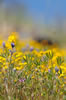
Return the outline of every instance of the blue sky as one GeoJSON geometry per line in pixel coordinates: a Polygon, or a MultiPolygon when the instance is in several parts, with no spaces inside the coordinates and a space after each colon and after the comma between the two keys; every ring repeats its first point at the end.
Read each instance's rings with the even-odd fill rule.
{"type": "Polygon", "coordinates": [[[33,16],[35,17],[33,18],[36,18],[40,16],[43,16],[44,19],[48,21],[51,20],[55,19],[57,16],[61,16],[61,18],[66,18],[66,0],[20,0],[18,1],[23,2],[27,5],[29,14],[33,16]]]}
{"type": "MultiPolygon", "coordinates": [[[[26,7],[28,10],[29,15],[33,16],[35,19],[40,17],[41,16],[43,17],[41,18],[45,18],[44,19],[49,21],[50,20],[54,19],[55,17],[60,16],[65,18],[66,16],[66,0],[13,0],[16,1],[21,4],[23,3],[27,6],[26,7]]],[[[9,1],[11,0],[6,0],[9,1]]]]}
{"type": "Polygon", "coordinates": [[[25,2],[25,3],[27,6],[30,12],[35,13],[43,13],[51,15],[51,16],[55,13],[59,13],[63,15],[66,15],[66,0],[18,0],[21,2],[25,2]]]}

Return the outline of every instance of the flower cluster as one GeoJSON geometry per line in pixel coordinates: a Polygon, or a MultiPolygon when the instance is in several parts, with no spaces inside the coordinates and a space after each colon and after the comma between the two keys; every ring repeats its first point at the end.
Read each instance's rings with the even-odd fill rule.
{"type": "Polygon", "coordinates": [[[54,100],[65,100],[65,81],[66,67],[65,69],[66,63],[65,61],[66,51],[61,49],[57,47],[51,46],[46,45],[44,46],[37,42],[38,41],[31,40],[27,42],[27,39],[25,42],[20,40],[18,40],[16,33],[12,33],[9,37],[7,41],[6,41],[1,44],[0,53],[0,99],[3,100],[54,100]]]}

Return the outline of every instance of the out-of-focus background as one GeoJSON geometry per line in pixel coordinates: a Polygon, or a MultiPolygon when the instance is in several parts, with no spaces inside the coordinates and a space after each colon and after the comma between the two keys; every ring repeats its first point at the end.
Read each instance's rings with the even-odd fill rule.
{"type": "Polygon", "coordinates": [[[36,38],[44,39],[49,39],[56,42],[61,44],[61,45],[65,47],[66,43],[66,0],[0,0],[0,38],[7,38],[7,37],[10,33],[15,31],[19,33],[21,39],[28,38],[38,39],[36,38]]]}

